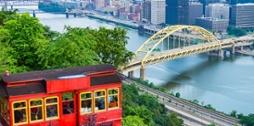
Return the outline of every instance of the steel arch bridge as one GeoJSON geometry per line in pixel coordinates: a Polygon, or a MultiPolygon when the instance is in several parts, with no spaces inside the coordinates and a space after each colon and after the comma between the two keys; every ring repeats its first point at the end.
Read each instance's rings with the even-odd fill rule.
{"type": "MultiPolygon", "coordinates": [[[[144,73],[144,68],[145,66],[165,61],[183,57],[190,55],[208,52],[215,50],[219,50],[225,48],[232,47],[233,45],[241,43],[246,41],[231,39],[233,40],[222,41],[218,40],[212,33],[203,28],[198,26],[182,25],[173,25],[175,26],[170,26],[163,29],[153,35],[140,46],[135,53],[135,54],[131,61],[126,65],[119,69],[122,71],[132,71],[140,68],[140,74],[142,79],[142,73],[144,73]],[[166,44],[168,47],[165,51],[164,49],[166,44]]],[[[254,38],[250,38],[252,39],[248,40],[253,42],[254,38]]]]}

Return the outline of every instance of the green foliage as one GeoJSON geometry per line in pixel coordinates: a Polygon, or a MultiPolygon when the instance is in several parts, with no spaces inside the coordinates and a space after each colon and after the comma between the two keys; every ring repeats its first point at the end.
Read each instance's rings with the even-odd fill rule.
{"type": "Polygon", "coordinates": [[[143,119],[137,116],[128,116],[124,118],[123,121],[123,126],[147,126],[146,123],[145,125],[143,119]]]}
{"type": "Polygon", "coordinates": [[[254,114],[250,114],[247,116],[241,116],[239,117],[240,121],[240,123],[244,125],[245,126],[254,126],[254,114]]]}
{"type": "Polygon", "coordinates": [[[7,32],[8,30],[8,39],[5,39],[1,42],[6,44],[10,46],[13,50],[12,55],[17,61],[17,66],[25,67],[24,71],[32,69],[39,69],[40,67],[38,58],[40,58],[38,56],[45,48],[48,44],[48,42],[45,36],[43,35],[44,31],[43,27],[36,18],[31,18],[28,14],[25,14],[21,15],[16,15],[14,19],[11,19],[5,22],[3,27],[7,32]]]}
{"type": "Polygon", "coordinates": [[[67,67],[74,66],[81,66],[97,64],[111,64],[117,67],[129,61],[133,54],[124,47],[127,43],[126,35],[126,31],[122,29],[118,28],[112,29],[101,28],[97,30],[93,29],[85,28],[73,28],[67,27],[66,32],[62,34],[50,30],[49,27],[42,25],[37,18],[33,18],[27,14],[16,14],[16,12],[2,11],[0,13],[0,42],[2,47],[7,48],[1,51],[5,57],[1,57],[1,65],[0,73],[7,69],[12,72],[20,72],[25,71],[46,69],[67,67]]]}
{"type": "Polygon", "coordinates": [[[239,36],[243,36],[247,34],[248,33],[244,30],[239,28],[232,27],[228,27],[227,31],[229,35],[233,35],[238,37],[239,36]]]}
{"type": "Polygon", "coordinates": [[[230,116],[237,118],[237,111],[233,110],[230,114],[230,116]]]}
{"type": "Polygon", "coordinates": [[[40,56],[41,61],[40,62],[44,68],[48,69],[49,68],[60,68],[74,66],[89,65],[98,64],[97,59],[96,52],[94,51],[95,47],[95,43],[94,36],[90,34],[88,30],[87,29],[75,28],[67,28],[67,32],[61,35],[53,41],[50,44],[46,50],[40,56]]]}
{"type": "Polygon", "coordinates": [[[137,81],[139,83],[154,89],[159,90],[163,92],[167,92],[167,89],[163,87],[161,87],[155,86],[153,82],[150,82],[146,80],[139,79],[135,79],[135,81],[137,81]]]}
{"type": "Polygon", "coordinates": [[[175,97],[180,98],[180,93],[178,91],[175,95],[175,97]]]}
{"type": "Polygon", "coordinates": [[[4,10],[0,11],[0,26],[5,24],[3,23],[11,19],[14,19],[16,15],[16,11],[18,10],[10,11],[2,11],[4,10]]]}
{"type": "Polygon", "coordinates": [[[239,119],[240,119],[240,123],[244,126],[254,126],[254,114],[250,114],[246,116],[242,114],[237,114],[237,112],[236,111],[232,111],[230,115],[233,117],[235,117],[239,119]]]}
{"type": "Polygon", "coordinates": [[[140,94],[139,95],[138,90],[135,86],[131,85],[124,85],[123,90],[123,108],[124,116],[125,118],[129,116],[137,116],[143,120],[145,124],[147,124],[149,126],[182,126],[183,124],[182,120],[178,118],[177,117],[174,113],[168,114],[167,110],[166,109],[162,104],[158,103],[158,100],[154,97],[151,96],[147,94],[140,94]]]}
{"type": "Polygon", "coordinates": [[[10,55],[12,51],[11,48],[6,45],[7,44],[0,43],[0,64],[1,68],[0,66],[0,71],[5,71],[7,70],[11,72],[16,72],[17,70],[17,68],[15,66],[16,60],[10,55]]]}
{"type": "Polygon", "coordinates": [[[94,31],[94,36],[96,39],[96,48],[95,50],[98,55],[99,59],[101,63],[111,64],[115,66],[119,66],[124,64],[125,63],[130,60],[133,55],[133,53],[132,53],[125,48],[127,47],[125,47],[127,43],[126,31],[120,28],[108,29],[100,27],[98,31],[97,29],[95,33],[94,31]]]}
{"type": "Polygon", "coordinates": [[[169,122],[168,126],[179,126],[183,125],[183,120],[180,120],[177,116],[177,114],[173,113],[169,115],[168,116],[168,121],[169,119],[168,124],[169,122]]]}
{"type": "Polygon", "coordinates": [[[211,106],[213,105],[208,104],[204,106],[204,107],[208,109],[213,110],[215,111],[216,109],[211,106]]]}

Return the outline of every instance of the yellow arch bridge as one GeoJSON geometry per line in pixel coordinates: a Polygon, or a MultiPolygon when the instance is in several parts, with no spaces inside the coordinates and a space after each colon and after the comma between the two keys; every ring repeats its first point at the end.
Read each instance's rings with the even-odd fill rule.
{"type": "Polygon", "coordinates": [[[224,54],[222,49],[228,48],[233,54],[238,48],[242,49],[245,46],[251,46],[254,41],[254,36],[249,35],[237,38],[233,38],[221,40],[218,40],[212,33],[201,27],[196,26],[182,25],[173,25],[175,26],[170,26],[163,29],[153,35],[140,46],[135,53],[135,54],[131,61],[126,65],[121,68],[121,71],[128,72],[129,76],[133,76],[133,71],[139,69],[140,69],[140,78],[144,80],[144,74],[145,66],[162,62],[191,55],[203,53],[207,52],[211,52],[215,53],[220,56],[223,56],[224,54]]]}

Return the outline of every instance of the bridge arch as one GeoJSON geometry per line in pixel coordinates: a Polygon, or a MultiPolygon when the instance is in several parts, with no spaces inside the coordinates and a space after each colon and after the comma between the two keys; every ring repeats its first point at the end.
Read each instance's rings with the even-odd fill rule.
{"type": "Polygon", "coordinates": [[[168,37],[179,31],[186,29],[192,32],[196,32],[200,34],[202,38],[208,42],[211,42],[216,43],[219,45],[222,43],[210,32],[203,28],[198,26],[184,25],[172,25],[174,26],[170,26],[163,29],[153,35],[140,46],[135,53],[135,56],[143,55],[140,57],[142,58],[141,62],[141,66],[143,66],[145,61],[146,60],[148,56],[150,56],[154,49],[160,44],[168,37]]]}

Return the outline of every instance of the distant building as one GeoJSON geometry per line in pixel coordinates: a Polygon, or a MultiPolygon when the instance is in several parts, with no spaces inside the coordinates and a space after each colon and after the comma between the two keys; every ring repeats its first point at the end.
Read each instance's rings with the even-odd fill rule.
{"type": "Polygon", "coordinates": [[[212,3],[214,4],[209,4],[206,6],[205,17],[209,17],[221,19],[225,19],[229,20],[229,6],[228,4],[218,3],[212,3]]]}
{"type": "Polygon", "coordinates": [[[245,4],[238,4],[234,5],[231,7],[230,16],[230,25],[235,27],[237,28],[254,29],[254,3],[249,3],[245,4]]]}
{"type": "Polygon", "coordinates": [[[119,8],[117,11],[117,17],[120,19],[127,19],[128,17],[128,13],[126,12],[126,8],[122,7],[123,8],[119,8]]]}
{"type": "Polygon", "coordinates": [[[207,5],[211,3],[219,3],[223,0],[201,0],[199,1],[205,5],[207,5]]]}
{"type": "Polygon", "coordinates": [[[200,0],[200,2],[204,5],[203,8],[203,12],[205,15],[205,8],[208,4],[215,3],[219,3],[223,0],[200,0]]]}
{"type": "Polygon", "coordinates": [[[128,12],[130,12],[128,16],[128,19],[133,20],[137,22],[139,22],[141,19],[141,6],[142,8],[141,4],[134,4],[130,6],[130,11],[128,12]]]}
{"type": "Polygon", "coordinates": [[[202,17],[203,13],[203,4],[199,2],[189,2],[189,4],[187,8],[188,8],[188,12],[186,17],[188,17],[184,20],[186,21],[185,24],[191,25],[195,24],[195,22],[196,18],[201,17],[202,17]]]}
{"type": "Polygon", "coordinates": [[[254,0],[229,0],[229,2],[232,6],[233,5],[240,3],[254,3],[254,0]]]}
{"type": "Polygon", "coordinates": [[[165,0],[151,0],[151,23],[156,25],[165,23],[165,0]]]}
{"type": "Polygon", "coordinates": [[[146,2],[145,0],[142,6],[142,20],[147,22],[151,22],[151,1],[150,0],[146,0],[146,2]]]}
{"type": "Polygon", "coordinates": [[[96,9],[99,9],[105,7],[105,0],[94,0],[95,5],[96,9]]]}
{"type": "Polygon", "coordinates": [[[178,0],[166,0],[166,24],[171,24],[169,25],[178,24],[179,21],[178,16],[178,10],[179,12],[178,5],[178,0]]]}
{"type": "Polygon", "coordinates": [[[201,17],[203,14],[203,5],[197,0],[166,0],[166,24],[172,25],[179,24],[194,24],[197,17],[201,17]]]}
{"type": "Polygon", "coordinates": [[[210,31],[215,32],[226,32],[227,30],[228,24],[228,20],[226,19],[222,19],[207,17],[199,17],[201,18],[197,18],[196,21],[196,25],[200,26],[210,31]]]}

